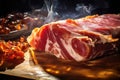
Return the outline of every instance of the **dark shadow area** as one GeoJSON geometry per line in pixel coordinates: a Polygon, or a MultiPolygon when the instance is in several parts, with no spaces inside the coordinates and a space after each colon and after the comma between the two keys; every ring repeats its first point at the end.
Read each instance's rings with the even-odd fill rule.
{"type": "MultiPolygon", "coordinates": [[[[92,7],[90,11],[90,14],[98,14],[111,13],[120,13],[120,7],[117,6],[119,6],[119,2],[116,1],[118,0],[63,0],[65,1],[61,0],[47,0],[50,1],[54,2],[55,7],[54,10],[58,12],[61,15],[76,12],[74,13],[78,14],[75,9],[75,8],[77,5],[78,3],[80,7],[81,3],[83,5],[87,7],[87,8],[92,7]]],[[[44,3],[44,0],[0,0],[0,15],[1,17],[4,16],[9,13],[14,12],[26,12],[30,11],[34,9],[42,8],[44,3]]],[[[89,14],[85,14],[88,15],[89,15],[89,14]]]]}

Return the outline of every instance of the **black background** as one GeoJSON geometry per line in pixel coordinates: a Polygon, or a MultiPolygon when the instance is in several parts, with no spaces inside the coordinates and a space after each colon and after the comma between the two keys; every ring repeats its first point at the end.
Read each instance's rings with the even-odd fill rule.
{"type": "MultiPolygon", "coordinates": [[[[97,7],[93,12],[92,10],[92,14],[99,13],[97,14],[110,13],[120,13],[120,9],[118,0],[52,0],[54,1],[58,1],[58,5],[56,9],[57,10],[60,12],[62,12],[61,8],[62,9],[63,9],[64,12],[64,6],[67,6],[68,10],[69,9],[75,8],[73,7],[78,3],[84,3],[86,5],[90,4],[94,6],[98,6],[97,7]],[[105,2],[108,6],[107,8],[104,4],[105,2]]],[[[25,12],[30,11],[37,8],[41,8],[43,6],[44,2],[44,0],[0,0],[0,16],[3,16],[9,13],[14,12],[25,12]]]]}

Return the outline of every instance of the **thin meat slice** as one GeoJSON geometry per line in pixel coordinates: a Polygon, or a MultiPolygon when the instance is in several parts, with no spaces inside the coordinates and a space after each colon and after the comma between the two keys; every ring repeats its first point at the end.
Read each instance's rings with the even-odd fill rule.
{"type": "Polygon", "coordinates": [[[103,34],[109,34],[113,36],[114,37],[120,37],[120,15],[118,14],[105,14],[103,15],[98,15],[88,16],[84,18],[78,19],[76,21],[77,24],[84,30],[94,31],[99,32],[103,34]]]}
{"type": "Polygon", "coordinates": [[[44,51],[52,54],[59,58],[65,59],[68,60],[82,61],[96,58],[97,57],[101,56],[105,54],[110,54],[106,52],[112,51],[110,52],[116,51],[116,43],[117,39],[113,39],[110,35],[104,35],[100,33],[95,32],[86,30],[84,30],[80,27],[76,21],[68,19],[69,20],[57,21],[59,22],[54,22],[44,25],[43,26],[39,28],[35,28],[32,32],[31,34],[27,39],[28,43],[35,49],[40,51],[44,51]]]}
{"type": "Polygon", "coordinates": [[[98,32],[102,34],[108,35],[112,35],[112,37],[117,38],[119,39],[117,43],[116,42],[118,50],[120,50],[120,14],[105,14],[103,15],[94,15],[85,17],[83,18],[77,19],[73,22],[76,22],[79,26],[80,27],[84,30],[86,30],[98,32]]]}

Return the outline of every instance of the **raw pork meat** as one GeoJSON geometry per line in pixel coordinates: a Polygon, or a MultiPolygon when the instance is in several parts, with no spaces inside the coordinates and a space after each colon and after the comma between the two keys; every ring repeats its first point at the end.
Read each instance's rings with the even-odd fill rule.
{"type": "Polygon", "coordinates": [[[97,57],[104,55],[107,55],[117,50],[116,44],[118,41],[118,34],[120,34],[120,29],[119,31],[120,25],[120,17],[119,15],[111,14],[106,14],[104,15],[98,16],[98,15],[86,17],[84,18],[73,20],[71,19],[63,20],[46,24],[39,28],[35,28],[27,39],[28,43],[35,49],[40,51],[44,51],[52,54],[59,58],[65,59],[68,60],[83,61],[87,60],[94,59],[97,57]],[[112,38],[115,37],[117,38],[112,38]]]}

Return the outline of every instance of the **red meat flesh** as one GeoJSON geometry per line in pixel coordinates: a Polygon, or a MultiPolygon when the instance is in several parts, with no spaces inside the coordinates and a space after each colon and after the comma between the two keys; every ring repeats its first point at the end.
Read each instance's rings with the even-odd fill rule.
{"type": "MultiPolygon", "coordinates": [[[[89,18],[88,19],[88,20],[81,18],[83,19],[71,20],[71,19],[54,22],[47,24],[46,24],[39,28],[35,28],[32,32],[30,36],[27,39],[28,43],[34,48],[40,51],[44,51],[52,54],[59,58],[70,60],[81,61],[93,59],[100,56],[109,54],[115,51],[116,51],[117,47],[116,46],[116,41],[117,43],[118,39],[113,39],[112,36],[114,34],[110,33],[108,34],[110,35],[103,35],[106,33],[101,34],[102,32],[97,32],[97,28],[99,30],[104,30],[103,32],[109,30],[107,31],[111,30],[116,27],[117,29],[119,25],[117,22],[108,26],[110,23],[105,24],[105,22],[103,26],[98,25],[100,24],[100,22],[95,22],[97,23],[91,22],[89,22],[93,20],[93,21],[99,17],[100,17],[100,20],[104,18],[108,18],[109,17],[109,13],[108,15],[97,16],[89,18]],[[106,25],[105,29],[100,29],[105,25],[106,25]],[[86,29],[86,28],[90,28],[91,29],[86,29]],[[85,28],[82,26],[86,26],[85,28]],[[115,26],[116,24],[117,26],[117,27],[115,26]]],[[[112,15],[114,16],[110,17],[110,21],[117,17],[115,16],[117,15],[112,15]]],[[[118,31],[117,35],[119,33],[118,31]]],[[[102,22],[104,21],[100,21],[102,22]]],[[[104,23],[101,23],[102,24],[104,23]]]]}

